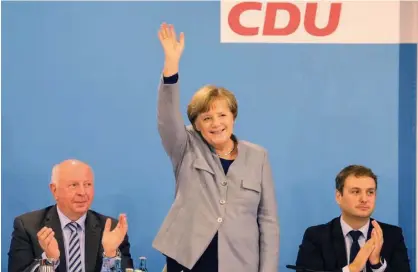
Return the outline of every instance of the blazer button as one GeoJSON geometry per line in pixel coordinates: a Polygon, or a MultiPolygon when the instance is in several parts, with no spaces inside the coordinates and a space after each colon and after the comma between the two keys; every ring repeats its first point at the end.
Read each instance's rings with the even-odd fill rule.
{"type": "Polygon", "coordinates": [[[221,184],[222,186],[226,186],[227,184],[227,182],[226,181],[222,181],[221,184]]]}
{"type": "Polygon", "coordinates": [[[220,200],[220,204],[222,205],[226,203],[226,201],[224,200],[220,200]]]}
{"type": "Polygon", "coordinates": [[[220,216],[217,220],[220,224],[223,220],[220,216]]]}

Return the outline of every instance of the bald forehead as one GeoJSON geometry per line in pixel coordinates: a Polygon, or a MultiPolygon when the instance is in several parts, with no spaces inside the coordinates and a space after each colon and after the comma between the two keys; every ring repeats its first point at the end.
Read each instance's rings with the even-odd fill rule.
{"type": "Polygon", "coordinates": [[[79,168],[77,169],[86,168],[90,168],[90,166],[84,162],[78,160],[72,159],[67,160],[63,161],[57,165],[59,167],[57,168],[64,169],[69,168],[74,169],[79,168]]]}
{"type": "Polygon", "coordinates": [[[60,182],[71,181],[93,181],[93,172],[91,167],[87,164],[81,161],[72,159],[70,160],[66,160],[58,164],[54,168],[53,173],[55,180],[60,182]]]}

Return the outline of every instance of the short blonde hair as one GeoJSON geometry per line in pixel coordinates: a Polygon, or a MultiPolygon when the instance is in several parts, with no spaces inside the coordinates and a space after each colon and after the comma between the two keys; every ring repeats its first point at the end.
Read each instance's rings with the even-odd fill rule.
{"type": "Polygon", "coordinates": [[[211,104],[216,100],[225,100],[228,104],[229,108],[233,115],[234,119],[236,119],[238,112],[238,106],[236,98],[234,94],[230,91],[225,88],[212,85],[205,85],[196,92],[193,96],[187,108],[187,112],[188,118],[192,125],[195,126],[195,122],[199,114],[209,111],[211,104]]]}

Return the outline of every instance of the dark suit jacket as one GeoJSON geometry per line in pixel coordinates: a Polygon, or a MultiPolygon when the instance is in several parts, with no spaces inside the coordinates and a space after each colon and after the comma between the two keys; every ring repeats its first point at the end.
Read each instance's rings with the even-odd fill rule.
{"type": "MultiPolygon", "coordinates": [[[[56,271],[62,272],[66,272],[66,261],[63,236],[56,205],[43,209],[27,213],[17,217],[14,221],[14,230],[12,236],[9,253],[8,268],[8,272],[21,272],[33,263],[34,259],[40,259],[43,252],[38,242],[37,233],[42,227],[47,226],[53,228],[60,250],[60,264],[56,271]]],[[[101,270],[103,249],[101,242],[105,222],[108,217],[90,210],[87,213],[85,224],[85,266],[86,272],[97,272],[101,270]]],[[[128,239],[128,234],[119,248],[122,255],[122,267],[124,272],[126,267],[133,267],[133,263],[130,253],[130,245],[128,239]]],[[[116,226],[117,220],[112,218],[112,229],[116,226]]]]}
{"type": "MultiPolygon", "coordinates": [[[[334,271],[342,271],[342,268],[347,265],[347,256],[345,242],[340,222],[340,216],[325,224],[309,227],[305,232],[302,243],[299,248],[296,265],[315,270],[334,271]]],[[[405,246],[402,229],[396,226],[378,222],[383,232],[384,239],[384,243],[381,251],[381,255],[387,263],[387,267],[385,272],[411,272],[406,246],[405,246]]],[[[370,224],[367,240],[370,239],[373,226],[374,225],[370,224]]],[[[369,262],[367,265],[367,271],[372,272],[369,262]]]]}

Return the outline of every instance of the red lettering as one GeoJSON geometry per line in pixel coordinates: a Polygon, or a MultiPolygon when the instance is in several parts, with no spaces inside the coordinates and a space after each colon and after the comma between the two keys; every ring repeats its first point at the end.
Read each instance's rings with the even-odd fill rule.
{"type": "MultiPolygon", "coordinates": [[[[300,25],[301,17],[301,13],[299,7],[293,3],[285,2],[268,2],[266,8],[262,34],[266,36],[285,36],[294,33],[300,25]],[[280,11],[289,13],[289,21],[286,26],[279,28],[275,26],[276,20],[280,11]]],[[[331,6],[327,25],[321,29],[316,26],[317,11],[318,9],[318,3],[306,3],[306,8],[303,25],[307,33],[313,36],[326,36],[335,32],[339,24],[342,7],[342,3],[332,3],[331,6]]],[[[259,34],[260,30],[261,22],[258,23],[258,26],[246,26],[242,25],[240,18],[243,13],[247,11],[261,11],[262,9],[263,2],[240,2],[231,9],[228,15],[228,21],[230,29],[237,34],[243,36],[254,36],[259,34]]]]}
{"type": "Polygon", "coordinates": [[[231,30],[240,35],[245,36],[252,36],[257,35],[259,31],[259,27],[246,27],[241,24],[240,19],[241,14],[245,12],[246,11],[253,10],[260,11],[262,8],[262,3],[260,2],[241,2],[233,7],[230,11],[228,17],[228,22],[231,29],[231,30]]]}
{"type": "Polygon", "coordinates": [[[336,30],[338,26],[341,13],[341,3],[332,3],[328,20],[328,24],[325,27],[321,29],[317,27],[315,21],[317,13],[317,9],[318,5],[317,3],[307,3],[304,24],[305,30],[310,34],[314,36],[326,36],[332,34],[336,30]]]}
{"type": "Polygon", "coordinates": [[[287,35],[291,34],[296,31],[299,25],[301,16],[299,9],[296,5],[289,3],[272,2],[267,4],[263,31],[263,35],[274,36],[280,36],[287,35]],[[275,28],[275,25],[277,17],[278,10],[283,10],[288,12],[290,20],[287,25],[283,28],[275,28]]]}

